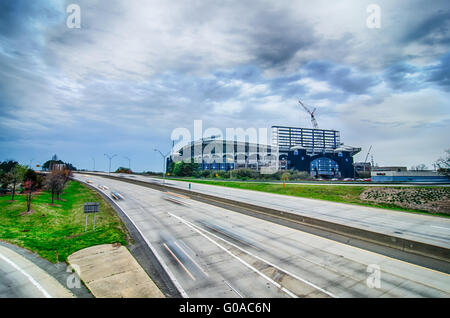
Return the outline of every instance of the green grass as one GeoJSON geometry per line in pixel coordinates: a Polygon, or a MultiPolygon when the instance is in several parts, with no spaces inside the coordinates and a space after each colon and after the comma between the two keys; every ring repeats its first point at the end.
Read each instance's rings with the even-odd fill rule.
{"type": "Polygon", "coordinates": [[[437,216],[450,217],[450,215],[439,213],[433,213],[422,210],[407,209],[393,204],[369,202],[360,199],[359,197],[362,192],[371,186],[356,186],[334,185],[316,185],[294,184],[286,183],[284,188],[282,183],[247,182],[233,181],[220,181],[189,179],[176,179],[181,181],[221,186],[241,189],[258,191],[286,195],[322,200],[373,207],[395,210],[399,211],[419,213],[437,216]]]}
{"type": "Polygon", "coordinates": [[[31,209],[35,211],[31,214],[20,215],[26,210],[26,201],[24,195],[17,195],[14,202],[10,202],[11,196],[0,196],[0,239],[17,245],[37,253],[42,257],[52,262],[66,261],[68,256],[78,250],[95,245],[113,243],[120,243],[125,246],[129,240],[129,235],[125,226],[112,208],[98,193],[94,192],[85,186],[75,181],[69,181],[62,196],[62,200],[55,200],[55,206],[51,206],[51,195],[45,191],[33,196],[31,209]],[[84,202],[100,202],[99,211],[96,216],[96,227],[94,233],[92,229],[93,215],[88,216],[88,229],[85,234],[85,215],[83,211],[84,202]]]}

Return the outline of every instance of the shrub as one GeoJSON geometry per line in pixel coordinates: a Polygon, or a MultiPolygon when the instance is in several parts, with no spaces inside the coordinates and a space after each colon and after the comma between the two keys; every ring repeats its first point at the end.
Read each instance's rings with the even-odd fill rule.
{"type": "Polygon", "coordinates": [[[294,170],[296,171],[292,171],[291,174],[290,179],[293,180],[309,180],[314,179],[308,172],[304,171],[300,171],[294,170]]]}
{"type": "Polygon", "coordinates": [[[281,176],[281,180],[284,181],[288,181],[290,179],[290,175],[292,175],[288,172],[284,172],[281,176]]]}

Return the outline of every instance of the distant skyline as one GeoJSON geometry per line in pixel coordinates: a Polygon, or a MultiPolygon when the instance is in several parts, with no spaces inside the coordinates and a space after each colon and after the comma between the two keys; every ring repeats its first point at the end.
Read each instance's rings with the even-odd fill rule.
{"type": "Polygon", "coordinates": [[[424,164],[429,167],[450,148],[450,7],[449,1],[225,1],[49,0],[45,1],[1,0],[0,6],[0,160],[13,159],[25,164],[42,164],[56,154],[62,160],[82,169],[92,169],[95,157],[95,169],[108,171],[109,160],[103,154],[118,154],[112,161],[112,169],[130,164],[135,171],[162,171],[162,158],[154,149],[167,153],[172,145],[171,134],[174,129],[184,126],[193,132],[194,120],[202,120],[204,129],[215,127],[225,132],[226,128],[269,128],[273,125],[311,127],[310,117],[298,104],[298,99],[317,108],[316,117],[320,128],[339,130],[344,144],[363,148],[354,161],[363,161],[371,145],[375,163],[384,166],[410,166],[424,164]],[[66,8],[73,3],[80,7],[81,28],[68,28],[66,8]],[[369,27],[368,19],[371,15],[368,4],[376,4],[380,9],[380,28],[369,27]]]}

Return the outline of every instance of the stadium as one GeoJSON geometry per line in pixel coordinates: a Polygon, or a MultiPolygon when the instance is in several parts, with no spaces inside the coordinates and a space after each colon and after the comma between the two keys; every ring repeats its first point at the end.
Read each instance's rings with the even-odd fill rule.
{"type": "Polygon", "coordinates": [[[272,141],[270,145],[242,141],[218,139],[214,137],[207,138],[191,142],[172,154],[168,157],[167,168],[171,162],[186,161],[192,161],[198,163],[201,170],[225,170],[245,168],[256,170],[262,173],[273,173],[279,170],[290,170],[305,171],[317,178],[354,178],[353,156],[362,150],[360,148],[347,146],[340,142],[340,131],[330,130],[280,126],[272,126],[272,141]]]}

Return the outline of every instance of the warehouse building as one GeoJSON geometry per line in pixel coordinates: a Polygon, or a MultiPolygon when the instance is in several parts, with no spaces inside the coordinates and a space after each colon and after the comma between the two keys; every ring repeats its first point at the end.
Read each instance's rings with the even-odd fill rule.
{"type": "Polygon", "coordinates": [[[450,177],[442,175],[440,175],[435,171],[423,171],[407,170],[406,167],[378,167],[372,170],[371,175],[371,180],[374,182],[407,182],[430,183],[450,183],[450,177]]]}
{"type": "Polygon", "coordinates": [[[244,168],[254,169],[264,173],[274,172],[278,170],[291,170],[306,171],[315,177],[330,178],[339,178],[354,177],[353,156],[361,150],[361,148],[347,146],[340,142],[340,131],[331,130],[300,128],[296,127],[272,126],[272,144],[268,145],[248,142],[210,138],[194,141],[183,147],[168,158],[168,163],[183,160],[188,161],[192,160],[200,165],[200,169],[217,170],[226,170],[244,168]]]}

